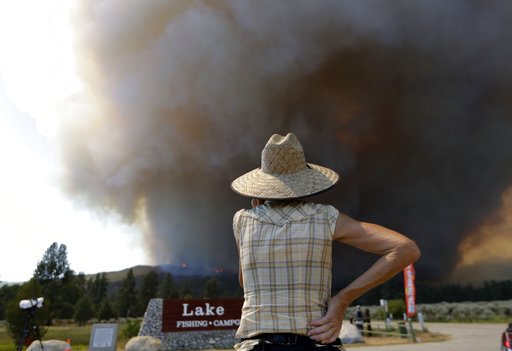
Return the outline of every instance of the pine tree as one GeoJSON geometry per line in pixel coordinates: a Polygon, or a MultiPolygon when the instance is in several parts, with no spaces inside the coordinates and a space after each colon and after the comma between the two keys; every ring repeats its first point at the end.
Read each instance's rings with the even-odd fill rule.
{"type": "Polygon", "coordinates": [[[149,300],[156,297],[159,283],[158,277],[158,273],[155,271],[149,271],[143,278],[141,287],[139,291],[139,295],[137,311],[137,315],[139,316],[143,315],[149,302],[149,300]]]}
{"type": "Polygon", "coordinates": [[[218,281],[215,277],[211,277],[207,282],[205,288],[204,297],[209,298],[217,298],[219,295],[218,281]]]}
{"type": "Polygon", "coordinates": [[[55,242],[45,251],[42,258],[38,263],[34,272],[34,276],[42,286],[42,294],[51,307],[50,312],[50,322],[52,318],[69,318],[73,316],[74,310],[74,306],[81,294],[80,289],[76,282],[76,277],[74,273],[70,268],[67,258],[67,248],[65,244],[59,244],[55,242]]]}
{"type": "Polygon", "coordinates": [[[189,286],[188,283],[184,282],[181,287],[179,296],[183,299],[191,299],[193,298],[192,293],[192,291],[189,286]]]}
{"type": "Polygon", "coordinates": [[[62,244],[59,246],[55,241],[45,252],[42,258],[38,263],[34,275],[43,285],[47,282],[61,278],[63,278],[65,274],[69,269],[69,264],[67,260],[67,249],[66,245],[62,244]]]}
{"type": "Polygon", "coordinates": [[[96,308],[99,308],[102,301],[107,296],[107,292],[109,284],[108,278],[105,273],[97,273],[95,278],[88,286],[87,291],[88,289],[88,294],[96,308]]]}
{"type": "Polygon", "coordinates": [[[78,301],[76,305],[75,310],[74,318],[79,324],[81,326],[85,325],[86,322],[93,317],[94,313],[93,312],[93,304],[91,300],[88,296],[84,295],[78,301]]]}
{"type": "Polygon", "coordinates": [[[164,278],[159,287],[158,293],[157,297],[165,299],[177,299],[179,296],[179,291],[177,290],[176,285],[173,280],[172,274],[171,273],[167,273],[164,278]]]}
{"type": "Polygon", "coordinates": [[[81,294],[86,293],[87,289],[87,281],[84,273],[82,272],[80,272],[76,277],[76,283],[79,287],[83,293],[81,294]]]}
{"type": "Polygon", "coordinates": [[[130,317],[136,307],[136,299],[135,280],[132,268],[127,272],[127,276],[123,279],[121,287],[117,295],[117,306],[116,306],[118,317],[130,317]]]}
{"type": "Polygon", "coordinates": [[[20,285],[16,284],[12,285],[3,285],[0,289],[0,320],[5,320],[5,314],[8,302],[15,299],[17,293],[20,288],[20,285]]]}
{"type": "Polygon", "coordinates": [[[114,317],[114,312],[110,303],[108,299],[104,298],[99,309],[98,315],[98,319],[101,321],[107,321],[114,317]]]}

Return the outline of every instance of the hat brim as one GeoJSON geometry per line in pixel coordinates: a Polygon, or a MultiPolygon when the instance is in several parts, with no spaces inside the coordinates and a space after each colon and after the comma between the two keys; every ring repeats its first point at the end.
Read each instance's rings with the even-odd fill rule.
{"type": "Polygon", "coordinates": [[[299,172],[277,176],[264,173],[260,168],[255,169],[237,178],[230,184],[233,191],[243,196],[253,198],[279,200],[299,198],[314,195],[329,189],[339,181],[339,175],[334,171],[328,168],[309,163],[307,168],[299,172]]]}

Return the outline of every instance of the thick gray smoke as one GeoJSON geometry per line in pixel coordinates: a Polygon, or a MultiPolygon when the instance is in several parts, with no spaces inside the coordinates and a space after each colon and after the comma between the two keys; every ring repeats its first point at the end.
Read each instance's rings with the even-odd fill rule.
{"type": "MultiPolygon", "coordinates": [[[[419,242],[423,255],[416,268],[427,279],[440,279],[456,266],[460,240],[480,226],[488,214],[501,207],[501,196],[512,182],[512,81],[510,65],[512,54],[512,2],[504,1],[270,1],[192,1],[84,0],[77,12],[76,22],[79,69],[86,90],[66,106],[67,119],[61,130],[66,189],[89,206],[116,211],[129,221],[142,222],[140,212],[145,213],[144,227],[148,249],[156,263],[183,263],[237,269],[237,255],[230,222],[235,211],[249,202],[231,193],[229,183],[237,176],[259,165],[260,150],[272,133],[295,132],[305,147],[307,160],[337,170],[343,178],[339,186],[320,197],[357,219],[376,222],[402,232],[419,242]]],[[[356,253],[337,247],[337,265],[348,263],[356,253]]]]}

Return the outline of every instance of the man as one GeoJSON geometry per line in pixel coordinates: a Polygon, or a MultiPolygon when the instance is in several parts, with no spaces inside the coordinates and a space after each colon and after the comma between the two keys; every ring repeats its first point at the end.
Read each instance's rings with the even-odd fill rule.
{"type": "Polygon", "coordinates": [[[244,290],[245,301],[242,310],[241,323],[236,335],[243,340],[234,347],[240,350],[310,350],[320,347],[325,351],[343,348],[337,338],[341,328],[344,312],[352,301],[367,291],[391,278],[409,264],[419,258],[420,252],[415,243],[401,234],[378,225],[357,221],[339,212],[333,206],[306,202],[302,198],[325,191],[335,185],[339,179],[338,173],[325,167],[306,163],[302,146],[294,134],[289,133],[285,137],[275,134],[269,140],[261,153],[261,167],[243,175],[232,182],[231,187],[238,194],[252,198],[252,209],[239,211],[234,215],[233,228],[239,252],[240,266],[239,280],[244,290]],[[331,298],[331,281],[332,243],[333,239],[382,256],[367,271],[331,298]]]}
{"type": "Polygon", "coordinates": [[[363,314],[361,310],[360,305],[357,305],[356,308],[354,315],[354,323],[358,329],[362,331],[363,329],[363,324],[364,320],[363,318],[363,314]]]}

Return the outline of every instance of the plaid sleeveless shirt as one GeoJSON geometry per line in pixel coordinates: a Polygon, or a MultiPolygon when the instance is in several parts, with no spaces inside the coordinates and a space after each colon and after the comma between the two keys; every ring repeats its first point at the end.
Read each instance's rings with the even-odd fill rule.
{"type": "Polygon", "coordinates": [[[339,213],[333,206],[296,201],[267,201],[262,205],[249,210],[240,210],[234,216],[233,223],[234,235],[239,248],[243,276],[244,302],[242,309],[241,323],[236,335],[241,338],[251,337],[262,333],[293,333],[305,335],[312,320],[320,319],[325,313],[331,292],[332,244],[337,218],[339,213]]]}

